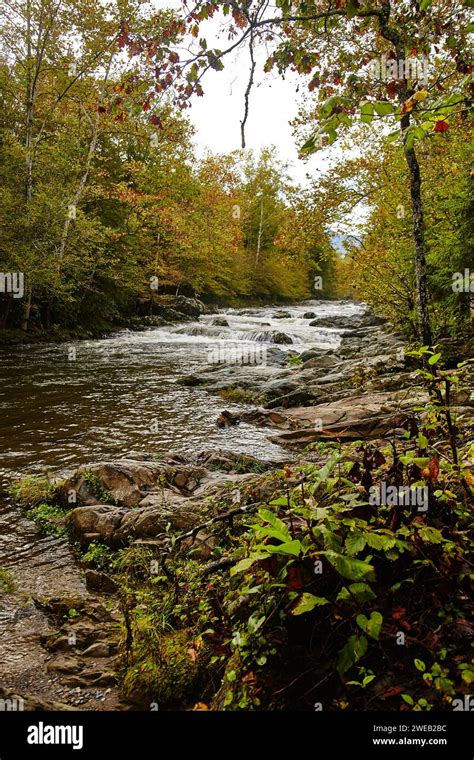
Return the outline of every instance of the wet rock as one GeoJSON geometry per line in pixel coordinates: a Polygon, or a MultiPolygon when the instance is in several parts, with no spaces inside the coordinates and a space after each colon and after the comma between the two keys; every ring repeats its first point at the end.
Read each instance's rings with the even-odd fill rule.
{"type": "Polygon", "coordinates": [[[58,672],[66,674],[73,674],[78,673],[81,668],[81,666],[74,657],[61,656],[57,656],[46,665],[47,672],[58,672]]]}
{"type": "Polygon", "coordinates": [[[162,307],[160,310],[160,314],[167,324],[172,323],[193,321],[193,317],[187,315],[182,312],[172,308],[162,307]]]}
{"type": "Polygon", "coordinates": [[[197,456],[197,463],[203,465],[208,469],[229,472],[238,472],[242,473],[251,472],[260,472],[275,467],[278,463],[274,461],[266,461],[245,453],[239,453],[228,450],[211,450],[200,452],[197,456]]]}
{"type": "Polygon", "coordinates": [[[305,312],[302,316],[303,319],[312,319],[316,318],[316,314],[315,312],[307,311],[309,312],[305,312]]]}
{"type": "Polygon", "coordinates": [[[187,531],[203,520],[203,508],[202,502],[194,502],[190,504],[184,504],[178,508],[169,504],[163,504],[163,500],[158,496],[148,497],[148,501],[154,504],[129,511],[123,518],[120,524],[109,539],[113,543],[126,544],[134,538],[153,538],[162,534],[167,530],[167,526],[178,531],[187,531]]]}
{"type": "Polygon", "coordinates": [[[91,645],[81,652],[81,657],[88,657],[92,658],[94,657],[99,658],[108,657],[110,654],[110,648],[108,644],[104,642],[98,642],[91,645]]]}
{"type": "Polygon", "coordinates": [[[222,411],[215,422],[220,427],[228,427],[233,426],[238,424],[240,420],[238,416],[226,410],[222,411]]]}
{"type": "Polygon", "coordinates": [[[190,317],[197,319],[205,310],[204,304],[196,298],[190,298],[183,296],[177,296],[171,299],[171,307],[177,311],[190,317]]]}
{"type": "MultiPolygon", "coordinates": [[[[276,423],[289,431],[269,438],[272,442],[293,445],[304,445],[317,440],[352,440],[380,438],[405,425],[411,414],[412,407],[426,402],[426,395],[421,392],[415,392],[413,387],[396,393],[384,393],[354,396],[330,403],[311,407],[291,409],[284,413],[282,422],[276,423]]],[[[261,410],[261,418],[266,413],[261,410]]]]}
{"type": "Polygon", "coordinates": [[[138,502],[156,481],[160,474],[161,469],[159,465],[151,462],[135,461],[123,459],[115,462],[94,464],[76,471],[73,476],[64,483],[63,490],[66,495],[75,494],[77,504],[84,505],[103,503],[113,503],[128,506],[132,506],[138,502]]]}
{"type": "Polygon", "coordinates": [[[68,521],[68,526],[72,534],[79,539],[84,539],[84,535],[92,533],[100,535],[100,541],[107,542],[112,541],[115,534],[128,510],[125,508],[107,505],[90,505],[83,507],[79,507],[73,510],[69,516],[68,521]]]}
{"type": "Polygon", "coordinates": [[[214,326],[225,327],[229,327],[229,325],[228,320],[224,317],[216,317],[212,320],[211,324],[214,326]]]}
{"type": "Polygon", "coordinates": [[[380,326],[387,323],[387,318],[377,315],[369,311],[361,315],[337,315],[322,317],[318,317],[311,322],[309,326],[337,329],[356,329],[360,328],[380,326]]]}
{"type": "Polygon", "coordinates": [[[291,313],[287,311],[282,310],[275,313],[272,316],[273,319],[287,319],[292,317],[291,313]]]}
{"type": "Polygon", "coordinates": [[[277,365],[283,367],[287,365],[288,359],[288,353],[280,349],[276,346],[268,346],[266,353],[266,360],[267,364],[272,365],[277,365]]]}
{"type": "Polygon", "coordinates": [[[334,367],[338,362],[337,357],[333,355],[320,355],[307,359],[309,360],[304,361],[303,369],[316,368],[324,369],[334,367]]]}
{"type": "Polygon", "coordinates": [[[156,315],[147,315],[145,316],[138,316],[130,318],[127,322],[127,327],[137,331],[143,330],[147,327],[161,327],[169,324],[169,321],[162,316],[156,315]]]}
{"type": "Polygon", "coordinates": [[[321,349],[314,347],[316,348],[311,348],[304,351],[299,355],[299,357],[303,363],[311,359],[320,357],[331,352],[322,351],[321,349]]]}
{"type": "Polygon", "coordinates": [[[308,404],[315,401],[317,397],[315,395],[311,390],[304,388],[300,390],[295,390],[288,394],[272,400],[265,404],[265,408],[270,409],[279,407],[284,408],[294,407],[308,404]]]}
{"type": "Polygon", "coordinates": [[[272,342],[276,344],[291,344],[293,343],[293,339],[289,336],[282,332],[274,332],[272,336],[272,342]]]}
{"type": "Polygon", "coordinates": [[[85,571],[86,586],[89,591],[96,591],[104,593],[114,593],[117,589],[117,585],[113,578],[106,574],[106,573],[91,569],[85,571]]]}
{"type": "Polygon", "coordinates": [[[299,385],[298,381],[292,374],[265,384],[262,389],[262,392],[266,399],[270,400],[276,398],[287,395],[297,390],[298,390],[299,385]]]}
{"type": "Polygon", "coordinates": [[[240,414],[241,420],[250,424],[262,426],[277,427],[285,429],[290,427],[290,422],[286,413],[262,408],[257,408],[249,411],[245,411],[240,414]]]}

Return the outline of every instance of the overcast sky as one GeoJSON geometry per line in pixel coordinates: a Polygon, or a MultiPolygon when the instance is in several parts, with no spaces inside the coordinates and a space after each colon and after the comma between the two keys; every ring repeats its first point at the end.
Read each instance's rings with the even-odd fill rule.
{"type": "MultiPolygon", "coordinates": [[[[297,76],[289,74],[284,81],[277,73],[263,74],[263,65],[266,59],[265,50],[256,51],[257,65],[254,84],[251,92],[249,114],[246,127],[246,147],[259,152],[263,147],[275,145],[282,159],[290,163],[290,174],[296,182],[304,183],[306,174],[314,176],[327,165],[329,155],[336,149],[330,148],[319,152],[304,162],[298,159],[295,141],[289,122],[295,117],[298,111],[297,76]]],[[[196,129],[196,143],[200,153],[210,150],[216,153],[232,151],[241,148],[240,125],[244,109],[244,94],[248,80],[250,65],[249,53],[246,48],[224,58],[225,69],[221,72],[209,71],[203,81],[204,97],[193,99],[192,106],[186,113],[196,129]]],[[[225,49],[226,35],[219,36],[219,29],[224,17],[220,14],[214,19],[201,25],[201,32],[210,45],[225,49]]],[[[180,7],[180,0],[152,0],[156,7],[180,7]]]]}

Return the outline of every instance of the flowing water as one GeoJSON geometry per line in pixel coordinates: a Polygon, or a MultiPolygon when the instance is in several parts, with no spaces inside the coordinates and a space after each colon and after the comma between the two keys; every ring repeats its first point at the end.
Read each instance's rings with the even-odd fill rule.
{"type": "MultiPolygon", "coordinates": [[[[282,450],[266,441],[266,431],[244,424],[221,431],[214,422],[223,407],[235,412],[245,406],[230,403],[201,389],[183,386],[179,378],[208,367],[211,349],[234,346],[271,346],[272,332],[284,332],[293,342],[278,347],[289,353],[311,347],[334,348],[340,343],[340,331],[311,327],[303,314],[309,310],[320,316],[360,314],[364,307],[350,302],[313,302],[285,309],[291,316],[281,319],[273,317],[280,309],[273,307],[240,310],[226,309],[218,315],[227,319],[228,327],[212,325],[217,315],[204,315],[197,321],[138,332],[125,331],[104,340],[81,341],[68,345],[37,345],[0,349],[0,482],[19,475],[69,470],[89,462],[122,457],[131,451],[161,455],[171,451],[189,452],[221,447],[268,458],[282,450]]],[[[15,684],[15,674],[30,672],[33,680],[44,658],[37,636],[49,627],[45,617],[29,600],[36,597],[85,592],[82,579],[65,539],[40,537],[32,522],[10,504],[4,494],[0,496],[0,567],[10,571],[17,590],[12,594],[0,594],[0,678],[15,684]]]]}

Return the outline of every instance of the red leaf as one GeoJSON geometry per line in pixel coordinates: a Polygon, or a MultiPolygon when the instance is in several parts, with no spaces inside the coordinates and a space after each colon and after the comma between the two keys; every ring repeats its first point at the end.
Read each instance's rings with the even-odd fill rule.
{"type": "Polygon", "coordinates": [[[403,690],[403,687],[399,686],[394,686],[386,691],[382,695],[384,699],[387,699],[391,697],[399,695],[403,690]]]}
{"type": "Polygon", "coordinates": [[[288,570],[288,577],[287,586],[289,589],[296,590],[303,588],[304,585],[302,581],[300,569],[291,566],[288,570]]]}
{"type": "Polygon", "coordinates": [[[391,80],[386,86],[386,91],[388,96],[393,98],[396,94],[397,89],[397,85],[395,80],[391,80]]]}
{"type": "Polygon", "coordinates": [[[431,459],[428,466],[429,476],[429,480],[433,482],[437,480],[439,476],[440,469],[439,462],[439,455],[434,455],[431,459]]]}
{"type": "Polygon", "coordinates": [[[400,620],[404,618],[406,614],[406,609],[401,607],[394,607],[392,610],[392,618],[396,620],[400,620]]]}
{"type": "Polygon", "coordinates": [[[437,121],[434,127],[434,132],[439,133],[443,133],[448,131],[449,129],[449,125],[447,121],[443,120],[438,120],[440,121],[437,121]]]}

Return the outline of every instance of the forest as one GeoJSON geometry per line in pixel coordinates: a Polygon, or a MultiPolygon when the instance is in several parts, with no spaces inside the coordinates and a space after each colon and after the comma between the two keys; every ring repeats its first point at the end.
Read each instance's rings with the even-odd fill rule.
{"type": "Polygon", "coordinates": [[[471,0],[181,0],[164,4],[139,0],[0,0],[0,374],[4,404],[0,525],[6,548],[0,547],[0,598],[15,611],[31,604],[47,623],[32,642],[21,626],[5,630],[0,698],[24,700],[27,710],[368,713],[447,713],[472,711],[472,512],[474,488],[474,218],[472,126],[473,87],[471,0]],[[210,75],[223,75],[238,50],[245,50],[239,146],[227,153],[199,150],[192,110],[197,99],[205,99],[210,75]],[[297,180],[282,145],[252,148],[251,114],[258,97],[255,81],[288,76],[298,83],[298,111],[290,126],[306,180],[297,180]],[[13,660],[16,647],[25,654],[22,669],[13,660]]]}
{"type": "MultiPolygon", "coordinates": [[[[224,303],[302,299],[314,294],[314,275],[322,276],[321,298],[341,293],[367,300],[416,333],[417,260],[413,255],[409,170],[395,132],[389,133],[384,122],[405,120],[421,166],[427,288],[435,329],[450,332],[469,318],[470,281],[457,293],[452,287],[452,273],[462,273],[472,260],[472,182],[469,140],[469,96],[472,83],[468,70],[467,21],[454,26],[447,41],[443,36],[450,19],[431,21],[428,6],[410,42],[421,58],[434,43],[430,88],[403,96],[394,79],[365,90],[367,71],[353,72],[342,44],[339,58],[323,65],[326,39],[319,40],[321,52],[305,55],[303,49],[311,40],[311,30],[304,25],[268,58],[267,67],[289,68],[309,81],[310,98],[303,106],[295,128],[303,155],[333,142],[344,129],[353,150],[341,154],[327,173],[299,188],[291,182],[275,147],[256,155],[241,149],[229,155],[197,158],[187,109],[194,94],[201,95],[201,71],[223,65],[221,57],[203,47],[193,54],[196,61],[179,63],[178,48],[186,33],[173,11],[152,14],[147,3],[108,3],[106,9],[88,2],[25,2],[2,4],[0,91],[1,210],[0,245],[3,271],[23,273],[25,297],[20,300],[4,285],[1,297],[0,325],[3,330],[59,332],[62,327],[100,333],[161,293],[187,294],[224,303]],[[331,231],[350,226],[351,210],[363,202],[369,215],[359,235],[350,228],[345,255],[334,249],[331,231]],[[310,134],[316,111],[321,117],[317,142],[310,134]],[[395,115],[397,98],[406,104],[406,115],[395,115]],[[170,43],[158,47],[159,34],[170,43]]],[[[197,38],[199,24],[220,10],[219,5],[205,4],[191,13],[185,24],[197,38]]],[[[230,35],[245,35],[250,27],[237,6],[223,4],[230,12],[230,35]]],[[[364,57],[371,34],[366,20],[357,29],[355,38],[364,57]]],[[[382,54],[388,42],[376,40],[382,54]]],[[[456,4],[445,5],[455,15],[456,4]]]]}

